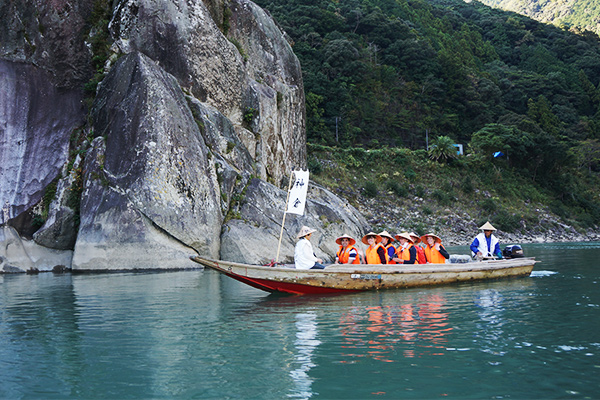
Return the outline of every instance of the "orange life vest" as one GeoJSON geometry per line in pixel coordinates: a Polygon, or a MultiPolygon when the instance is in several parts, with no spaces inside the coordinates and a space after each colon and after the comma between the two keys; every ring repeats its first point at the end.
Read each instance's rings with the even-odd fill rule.
{"type": "Polygon", "coordinates": [[[413,245],[412,243],[409,243],[408,247],[404,248],[400,246],[397,250],[396,253],[400,259],[407,261],[410,260],[410,248],[414,246],[413,245]]]}
{"type": "Polygon", "coordinates": [[[423,247],[419,246],[415,246],[417,252],[417,256],[416,263],[419,264],[425,264],[427,263],[427,259],[423,247]]]}
{"type": "Polygon", "coordinates": [[[391,243],[386,246],[385,245],[386,255],[388,258],[387,264],[396,264],[396,262],[392,260],[389,256],[389,249],[391,246],[394,250],[394,254],[395,252],[395,248],[391,243]]]}
{"type": "Polygon", "coordinates": [[[347,246],[345,250],[344,251],[342,246],[340,246],[337,256],[341,264],[348,264],[349,258],[349,254],[352,249],[354,249],[356,253],[356,257],[353,261],[352,264],[360,264],[360,257],[357,249],[353,246],[347,246]]]}
{"type": "MultiPolygon", "coordinates": [[[[377,249],[381,247],[385,250],[385,249],[381,243],[377,243],[374,247],[369,246],[366,251],[366,260],[367,264],[380,264],[382,263],[378,253],[377,254],[377,249]]],[[[386,263],[388,262],[389,258],[386,251],[385,257],[386,263]]]]}
{"type": "Polygon", "coordinates": [[[434,248],[427,245],[425,249],[425,254],[429,263],[445,263],[446,259],[439,251],[434,248]]]}

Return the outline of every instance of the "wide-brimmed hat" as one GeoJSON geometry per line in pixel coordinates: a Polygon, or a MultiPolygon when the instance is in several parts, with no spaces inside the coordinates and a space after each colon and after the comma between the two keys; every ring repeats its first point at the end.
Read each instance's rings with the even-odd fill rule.
{"type": "Polygon", "coordinates": [[[316,229],[313,229],[306,226],[302,226],[297,236],[299,238],[301,238],[314,232],[316,232],[316,229]]]}
{"type": "Polygon", "coordinates": [[[487,230],[492,231],[496,231],[496,230],[488,220],[484,225],[479,228],[480,229],[485,231],[487,230]]]}
{"type": "Polygon", "coordinates": [[[341,235],[343,236],[338,237],[335,241],[337,244],[341,245],[341,242],[344,238],[349,240],[349,244],[353,246],[356,242],[356,240],[350,236],[346,234],[341,235]]]}
{"type": "Polygon", "coordinates": [[[376,243],[380,243],[382,239],[381,236],[376,233],[372,232],[370,232],[363,236],[361,241],[365,244],[367,245],[369,244],[367,240],[368,237],[370,236],[374,236],[376,240],[376,243]]]}
{"type": "Polygon", "coordinates": [[[388,238],[389,240],[390,238],[390,242],[393,242],[395,240],[393,236],[386,231],[382,231],[384,232],[379,233],[379,236],[388,238]]]}
{"type": "Polygon", "coordinates": [[[408,232],[403,232],[399,234],[394,235],[396,236],[394,237],[398,240],[401,238],[403,238],[411,242],[411,243],[415,243],[414,242],[412,238],[408,232]]]}
{"type": "Polygon", "coordinates": [[[412,238],[416,238],[416,240],[413,240],[413,244],[414,242],[415,244],[421,242],[421,238],[414,232],[410,232],[409,234],[411,237],[412,238]]]}
{"type": "Polygon", "coordinates": [[[433,237],[435,241],[435,242],[440,243],[442,242],[441,238],[436,235],[432,233],[429,233],[422,236],[421,235],[421,239],[424,243],[428,243],[427,242],[426,238],[429,236],[433,237]]]}

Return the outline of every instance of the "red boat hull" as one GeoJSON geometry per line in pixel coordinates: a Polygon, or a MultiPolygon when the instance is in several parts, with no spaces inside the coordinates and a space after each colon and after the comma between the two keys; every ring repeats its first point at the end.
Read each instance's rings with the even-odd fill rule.
{"type": "Polygon", "coordinates": [[[343,293],[350,293],[363,291],[365,290],[341,289],[323,287],[319,287],[308,285],[283,282],[279,282],[268,280],[255,278],[251,278],[227,272],[229,273],[223,273],[232,278],[256,288],[269,292],[279,292],[293,294],[320,294],[343,293]]]}

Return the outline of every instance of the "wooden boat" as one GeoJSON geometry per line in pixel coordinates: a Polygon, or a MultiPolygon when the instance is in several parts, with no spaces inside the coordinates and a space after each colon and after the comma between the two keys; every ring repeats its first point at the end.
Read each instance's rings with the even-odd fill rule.
{"type": "Polygon", "coordinates": [[[251,265],[232,262],[212,260],[192,255],[190,259],[205,266],[251,286],[270,292],[281,292],[295,294],[316,294],[404,288],[460,282],[514,277],[529,276],[536,262],[534,258],[521,258],[460,263],[409,265],[369,265],[363,264],[347,265],[331,265],[323,270],[297,270],[292,265],[272,267],[251,265]]]}

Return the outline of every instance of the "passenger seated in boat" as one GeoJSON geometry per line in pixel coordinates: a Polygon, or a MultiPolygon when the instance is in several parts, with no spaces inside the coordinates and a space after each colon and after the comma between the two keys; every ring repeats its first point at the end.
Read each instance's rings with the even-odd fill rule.
{"type": "Polygon", "coordinates": [[[499,245],[499,241],[493,233],[496,229],[489,221],[479,228],[482,232],[477,235],[470,246],[473,258],[481,259],[488,258],[502,258],[502,253],[499,245]]]}
{"type": "Polygon", "coordinates": [[[416,249],[413,245],[413,241],[411,237],[408,232],[404,232],[394,236],[399,241],[400,245],[396,251],[396,255],[393,260],[399,264],[416,264],[417,253],[416,249]]]}
{"type": "Polygon", "coordinates": [[[310,240],[312,233],[316,232],[316,230],[303,225],[297,236],[299,239],[295,247],[295,252],[294,257],[296,269],[323,269],[326,267],[321,264],[323,260],[315,256],[312,245],[309,240],[310,240]]]}
{"type": "Polygon", "coordinates": [[[336,243],[340,245],[338,252],[336,253],[335,264],[360,264],[360,257],[357,248],[353,246],[356,244],[356,240],[348,235],[344,234],[336,239],[336,243]]]}
{"type": "Polygon", "coordinates": [[[450,256],[442,244],[442,239],[432,233],[425,234],[421,237],[422,241],[426,244],[424,251],[428,263],[445,263],[450,256]]]}
{"type": "Polygon", "coordinates": [[[388,260],[387,252],[381,243],[382,239],[379,235],[373,232],[369,232],[362,238],[362,242],[368,246],[366,253],[366,264],[387,264],[388,260]]]}
{"type": "Polygon", "coordinates": [[[419,264],[426,264],[427,262],[423,246],[424,246],[424,244],[416,233],[412,232],[408,234],[410,235],[413,241],[413,245],[415,248],[417,252],[417,259],[416,263],[419,264]]]}
{"type": "Polygon", "coordinates": [[[391,264],[395,264],[395,262],[391,260],[395,256],[396,249],[392,243],[392,242],[396,240],[386,231],[384,231],[378,234],[381,236],[382,240],[381,242],[382,246],[386,249],[388,257],[388,263],[391,264]]]}

